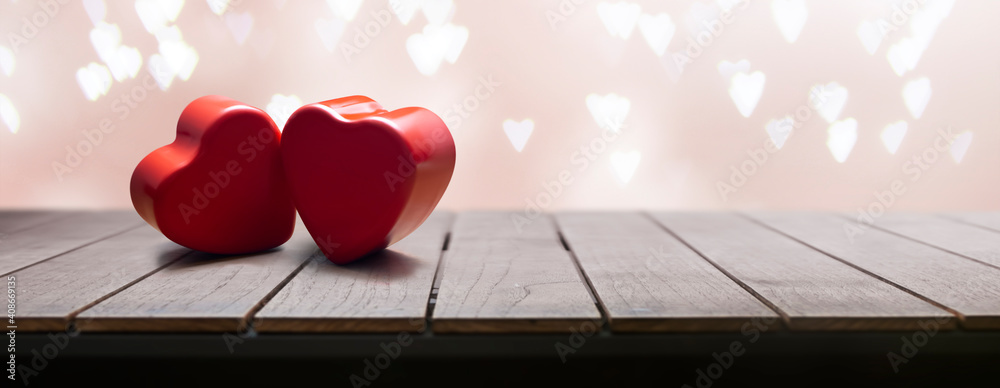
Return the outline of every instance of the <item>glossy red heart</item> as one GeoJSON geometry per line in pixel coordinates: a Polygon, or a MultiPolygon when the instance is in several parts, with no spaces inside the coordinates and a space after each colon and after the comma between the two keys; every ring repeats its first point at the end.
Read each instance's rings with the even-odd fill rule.
{"type": "Polygon", "coordinates": [[[286,242],[292,234],[295,221],[295,209],[285,181],[280,150],[280,133],[271,118],[261,110],[221,96],[204,96],[190,103],[180,115],[174,142],[157,149],[145,157],[134,170],[130,186],[133,205],[141,217],[172,241],[191,249],[220,254],[241,254],[273,248],[286,242]]]}
{"type": "Polygon", "coordinates": [[[302,221],[327,258],[335,263],[346,263],[398,241],[416,229],[430,214],[442,196],[452,176],[455,160],[455,147],[451,135],[443,121],[431,111],[414,107],[388,111],[376,102],[364,96],[352,96],[304,106],[293,113],[285,125],[281,146],[287,180],[302,221]]]}

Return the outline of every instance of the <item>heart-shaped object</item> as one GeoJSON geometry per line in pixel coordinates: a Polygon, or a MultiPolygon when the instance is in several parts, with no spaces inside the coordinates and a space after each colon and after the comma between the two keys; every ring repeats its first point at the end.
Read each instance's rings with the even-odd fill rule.
{"type": "Polygon", "coordinates": [[[388,111],[376,102],[364,96],[351,96],[303,106],[293,113],[284,127],[281,148],[287,180],[302,221],[327,258],[334,263],[343,264],[388,246],[412,232],[428,217],[444,193],[454,171],[455,147],[451,134],[443,121],[431,111],[414,107],[388,111]]]}
{"type": "Polygon", "coordinates": [[[175,141],[150,153],[138,164],[131,178],[131,196],[135,208],[142,218],[174,242],[192,249],[219,254],[241,254],[273,248],[282,244],[292,236],[295,220],[295,209],[285,181],[280,148],[280,133],[271,118],[261,110],[221,96],[205,96],[191,102],[180,115],[175,141]]]}

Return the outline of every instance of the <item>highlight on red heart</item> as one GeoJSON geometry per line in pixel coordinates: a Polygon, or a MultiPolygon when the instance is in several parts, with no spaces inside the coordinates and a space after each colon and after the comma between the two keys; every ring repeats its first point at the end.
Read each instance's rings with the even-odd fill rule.
{"type": "Polygon", "coordinates": [[[151,152],[137,166],[131,179],[131,200],[140,216],[169,239],[188,248],[216,254],[244,254],[275,248],[289,240],[295,226],[295,210],[322,252],[330,261],[343,265],[392,245],[416,229],[432,212],[450,182],[455,162],[455,143],[445,123],[429,110],[414,107],[388,111],[369,97],[352,96],[306,105],[292,113],[282,133],[264,111],[225,97],[205,96],[190,102],[178,120],[176,141],[151,152]]]}

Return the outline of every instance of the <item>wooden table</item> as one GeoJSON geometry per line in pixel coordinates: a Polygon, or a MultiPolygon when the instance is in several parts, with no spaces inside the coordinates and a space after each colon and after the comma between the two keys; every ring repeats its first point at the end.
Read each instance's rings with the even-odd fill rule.
{"type": "Polygon", "coordinates": [[[381,253],[342,267],[326,261],[301,225],[284,247],[253,255],[223,256],[194,252],[170,242],[131,211],[88,212],[0,211],[0,273],[16,284],[16,328],[22,361],[52,341],[53,332],[73,338],[60,354],[83,358],[176,357],[372,357],[382,344],[403,339],[407,358],[546,357],[564,362],[576,357],[696,357],[700,360],[739,342],[759,354],[793,357],[804,352],[885,358],[924,333],[930,340],[916,348],[924,354],[996,360],[1000,351],[1000,214],[888,214],[865,226],[848,216],[816,213],[747,213],[574,212],[538,215],[498,212],[435,213],[415,233],[381,253]]]}

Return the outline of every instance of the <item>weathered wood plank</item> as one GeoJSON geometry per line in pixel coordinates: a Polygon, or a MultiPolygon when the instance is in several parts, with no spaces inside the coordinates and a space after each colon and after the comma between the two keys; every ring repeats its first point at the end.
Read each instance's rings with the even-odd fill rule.
{"type": "Polygon", "coordinates": [[[881,217],[875,222],[874,226],[977,261],[1000,268],[1000,232],[929,214],[888,214],[881,217]]]}
{"type": "Polygon", "coordinates": [[[62,218],[69,217],[81,213],[76,211],[59,211],[37,210],[8,210],[0,212],[0,235],[8,234],[31,228],[36,226],[62,218]]]}
{"type": "Polygon", "coordinates": [[[432,316],[435,332],[567,332],[582,325],[599,321],[601,316],[569,253],[563,248],[551,219],[544,214],[520,228],[511,220],[511,213],[462,213],[457,216],[448,249],[443,258],[440,288],[432,316]]]}
{"type": "Polygon", "coordinates": [[[450,229],[453,218],[451,213],[434,213],[413,233],[384,251],[351,264],[340,266],[333,264],[321,256],[313,259],[254,316],[254,327],[259,332],[381,332],[422,331],[425,327],[427,306],[446,235],[450,229]]]}
{"type": "Polygon", "coordinates": [[[1000,270],[875,228],[866,229],[860,233],[853,219],[829,214],[762,214],[751,215],[756,219],[802,242],[944,306],[958,313],[963,327],[970,329],[1000,328],[1000,270]]]}
{"type": "Polygon", "coordinates": [[[877,279],[798,242],[737,215],[721,213],[661,213],[655,215],[656,219],[699,252],[781,310],[788,327],[793,330],[918,330],[921,323],[931,320],[948,322],[940,326],[946,329],[955,328],[957,321],[953,315],[889,284],[877,279]]]}
{"type": "Polygon", "coordinates": [[[739,331],[744,324],[754,318],[778,319],[777,314],[731,279],[647,217],[638,213],[565,213],[556,215],[558,226],[607,314],[611,330],[625,332],[678,331],[739,331]]]}
{"type": "Polygon", "coordinates": [[[942,216],[960,221],[961,222],[1000,232],[1000,212],[964,212],[960,213],[942,214],[942,216]]]}
{"type": "Polygon", "coordinates": [[[6,274],[108,237],[140,226],[144,221],[133,211],[111,211],[109,212],[90,212],[60,219],[17,232],[0,236],[0,274],[6,274]]]}
{"type": "Polygon", "coordinates": [[[156,230],[150,227],[140,227],[13,273],[17,286],[17,315],[18,331],[54,331],[65,330],[72,317],[80,310],[139,279],[173,262],[191,251],[171,242],[156,230]]]}
{"type": "Polygon", "coordinates": [[[80,331],[179,332],[234,332],[245,329],[250,314],[312,256],[321,254],[303,226],[299,224],[292,239],[283,246],[270,251],[250,255],[224,256],[195,252],[77,315],[75,322],[80,331]]]}

